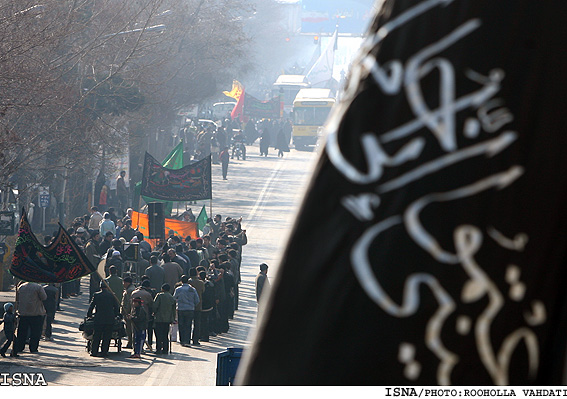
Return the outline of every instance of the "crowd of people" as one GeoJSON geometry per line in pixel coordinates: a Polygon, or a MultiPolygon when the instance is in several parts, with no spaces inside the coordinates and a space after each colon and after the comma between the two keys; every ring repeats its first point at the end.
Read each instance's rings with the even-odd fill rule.
{"type": "MultiPolygon", "coordinates": [[[[240,271],[243,247],[247,244],[246,230],[242,229],[242,219],[224,218],[218,214],[204,225],[202,237],[178,237],[171,231],[166,239],[157,241],[154,245],[145,240],[143,234],[132,227],[131,209],[120,219],[112,212],[100,213],[97,207],[91,207],[91,215],[75,219],[68,231],[79,247],[83,249],[92,264],[104,270],[104,275],[95,272],[90,275],[89,294],[90,304],[85,318],[92,321],[91,356],[107,356],[117,323],[125,327],[126,348],[132,348],[132,358],[139,358],[144,350],[159,354],[170,353],[172,338],[184,347],[197,346],[215,336],[227,333],[239,303],[240,271]],[[136,243],[139,253],[136,261],[128,261],[127,246],[136,243]]],[[[63,300],[72,296],[81,295],[79,279],[68,283],[43,285],[21,281],[16,288],[16,305],[6,304],[3,321],[7,340],[0,350],[0,355],[5,356],[9,345],[13,346],[11,356],[17,357],[27,343],[31,352],[37,352],[41,338],[51,340],[51,326],[63,300]],[[16,314],[19,321],[17,335],[15,326],[16,314]]],[[[256,282],[258,298],[266,284],[267,265],[263,264],[256,282]]],[[[45,245],[51,243],[52,237],[46,236],[45,245]]]]}
{"type": "MultiPolygon", "coordinates": [[[[93,356],[107,356],[117,317],[125,323],[127,347],[133,349],[132,357],[140,357],[145,343],[147,349],[159,354],[169,353],[170,338],[178,333],[180,345],[187,346],[208,342],[210,337],[226,333],[239,303],[240,266],[242,261],[242,247],[247,244],[247,236],[241,225],[242,220],[218,215],[206,222],[202,237],[178,237],[171,231],[167,238],[150,244],[132,223],[132,208],[119,217],[102,187],[100,205],[91,207],[90,214],[75,218],[67,231],[95,268],[102,266],[103,276],[93,272],[89,278],[89,296],[90,306],[86,316],[94,321],[91,350],[93,356]],[[133,243],[137,244],[138,255],[134,261],[125,249],[133,243]]],[[[80,279],[60,284],[41,284],[21,282],[17,285],[16,304],[5,305],[3,322],[6,341],[0,349],[0,355],[5,356],[9,347],[13,346],[11,356],[17,356],[28,343],[31,352],[37,352],[41,339],[50,340],[56,312],[61,310],[61,301],[82,295],[80,279]],[[25,334],[15,333],[25,327],[25,334]]],[[[278,148],[280,157],[289,149],[288,144],[291,138],[291,124],[287,121],[266,120],[252,121],[242,125],[230,121],[219,127],[192,124],[183,130],[188,149],[189,157],[197,159],[212,154],[214,163],[223,163],[223,176],[226,180],[228,159],[234,156],[234,143],[252,144],[260,138],[260,155],[267,156],[270,147],[278,148]]],[[[117,180],[117,188],[114,202],[119,210],[125,209],[128,202],[128,194],[125,184],[125,173],[121,172],[117,180]]],[[[264,287],[269,286],[267,278],[267,265],[262,264],[256,282],[256,294],[258,302],[264,287]]],[[[195,215],[189,210],[180,215],[179,220],[195,222],[195,215]]],[[[50,245],[58,232],[44,236],[44,245],[50,245]]]]}
{"type": "MultiPolygon", "coordinates": [[[[292,125],[289,119],[274,120],[268,119],[257,120],[252,119],[244,123],[227,118],[222,121],[221,127],[212,124],[204,125],[197,120],[192,120],[179,132],[187,146],[187,156],[196,160],[212,155],[213,163],[222,163],[221,155],[225,150],[232,160],[234,158],[238,143],[251,145],[260,138],[260,156],[267,156],[270,148],[278,149],[278,156],[283,158],[284,152],[289,152],[289,145],[292,133],[292,125]]],[[[247,155],[244,153],[243,160],[247,155]]]]}
{"type": "MultiPolygon", "coordinates": [[[[228,217],[223,222],[221,214],[208,220],[202,237],[178,237],[171,230],[167,239],[157,241],[153,247],[145,240],[142,233],[132,228],[131,214],[129,209],[122,221],[123,226],[115,234],[110,216],[107,212],[99,223],[99,230],[88,230],[89,237],[85,245],[86,255],[98,264],[97,254],[104,263],[105,281],[99,281],[97,274],[91,274],[90,295],[92,299],[87,317],[94,316],[95,332],[93,336],[92,355],[97,356],[102,341],[101,355],[107,355],[110,342],[114,317],[121,316],[126,323],[127,347],[134,349],[133,357],[140,357],[144,340],[148,349],[153,351],[155,335],[155,353],[168,354],[171,325],[177,326],[181,346],[199,345],[209,341],[209,337],[228,332],[229,323],[238,307],[242,247],[247,244],[246,231],[242,229],[241,220],[228,217]],[[138,244],[139,256],[135,262],[126,262],[125,247],[132,243],[138,244]],[[108,306],[109,294],[113,296],[118,308],[108,306]],[[97,313],[103,322],[97,323],[97,313]],[[100,287],[102,291],[94,293],[100,287]]],[[[94,206],[90,219],[99,220],[98,210],[94,206]]],[[[81,240],[87,237],[75,237],[81,240]]],[[[75,226],[78,230],[83,226],[75,226]]]]}

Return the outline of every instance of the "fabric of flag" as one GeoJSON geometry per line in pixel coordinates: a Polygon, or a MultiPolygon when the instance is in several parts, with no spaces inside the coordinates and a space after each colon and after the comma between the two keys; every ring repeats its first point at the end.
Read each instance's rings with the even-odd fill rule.
{"type": "Polygon", "coordinates": [[[321,55],[321,44],[320,40],[319,43],[316,47],[309,62],[305,67],[303,71],[303,75],[307,75],[308,73],[315,64],[319,59],[321,55]]]}
{"type": "Polygon", "coordinates": [[[244,92],[244,88],[240,82],[236,80],[233,80],[233,84],[231,92],[225,91],[222,93],[229,97],[236,99],[238,101],[244,92]]]}
{"type": "Polygon", "coordinates": [[[95,271],[95,266],[91,265],[85,254],[76,244],[63,227],[59,224],[59,230],[52,243],[46,247],[41,244],[35,236],[27,219],[26,212],[22,210],[19,233],[15,246],[10,272],[14,276],[24,281],[42,283],[61,283],[78,279],[95,271]]]}
{"type": "Polygon", "coordinates": [[[567,87],[567,52],[563,51],[567,38],[567,3],[529,0],[385,0],[352,66],[339,105],[331,112],[324,147],[280,263],[251,349],[244,353],[236,379],[240,384],[265,385],[561,385],[565,382],[567,285],[567,170],[565,160],[567,115],[564,100],[567,87]]]}
{"type": "Polygon", "coordinates": [[[242,122],[244,119],[244,107],[246,95],[245,90],[243,87],[241,93],[238,98],[237,103],[231,113],[231,117],[233,120],[238,118],[242,122]]]}
{"type": "Polygon", "coordinates": [[[207,222],[208,218],[205,205],[204,204],[197,218],[196,219],[197,225],[199,230],[202,231],[207,222]]]}
{"type": "MultiPolygon", "coordinates": [[[[162,166],[172,169],[179,169],[183,167],[183,141],[182,141],[176,145],[176,147],[163,159],[162,166]]],[[[164,204],[164,211],[165,215],[171,215],[173,208],[173,202],[167,200],[164,204]]],[[[147,203],[154,202],[157,200],[146,196],[142,196],[142,199],[147,203]]],[[[141,182],[137,183],[142,187],[141,186],[141,182]]]]}
{"type": "Polygon", "coordinates": [[[279,96],[266,101],[262,101],[245,92],[244,99],[243,110],[243,114],[248,117],[258,119],[275,119],[279,118],[280,114],[280,100],[279,96]]]}
{"type": "Polygon", "coordinates": [[[158,200],[171,201],[192,201],[212,198],[211,169],[211,155],[199,161],[183,167],[179,169],[172,169],[164,167],[146,152],[141,189],[141,194],[158,200]]]}
{"type": "Polygon", "coordinates": [[[333,78],[333,74],[335,54],[336,45],[338,38],[338,30],[336,30],[330,40],[325,50],[318,59],[309,71],[306,76],[307,81],[311,84],[311,87],[318,88],[325,88],[329,85],[333,78]]]}
{"type": "MultiPolygon", "coordinates": [[[[187,222],[169,218],[165,218],[165,233],[168,235],[171,230],[174,234],[184,239],[188,236],[192,237],[194,239],[199,236],[196,222],[187,222]]],[[[157,239],[149,239],[149,224],[148,215],[134,211],[132,215],[132,227],[144,234],[144,240],[149,242],[154,247],[157,243],[157,239]]]]}

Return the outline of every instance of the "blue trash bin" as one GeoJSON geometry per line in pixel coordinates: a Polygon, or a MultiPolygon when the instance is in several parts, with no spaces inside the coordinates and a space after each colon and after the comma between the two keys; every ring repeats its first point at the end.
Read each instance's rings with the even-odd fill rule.
{"type": "Polygon", "coordinates": [[[217,386],[225,386],[234,385],[234,382],[237,370],[242,354],[243,348],[238,348],[230,347],[225,351],[218,353],[217,358],[216,383],[217,386]]]}

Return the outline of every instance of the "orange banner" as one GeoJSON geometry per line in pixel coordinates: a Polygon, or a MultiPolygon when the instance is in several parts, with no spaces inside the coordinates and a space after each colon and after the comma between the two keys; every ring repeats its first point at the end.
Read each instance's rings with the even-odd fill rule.
{"type": "MultiPolygon", "coordinates": [[[[183,241],[187,236],[191,236],[194,239],[198,237],[197,223],[193,222],[186,222],[173,219],[165,218],[165,233],[168,237],[170,229],[175,235],[180,237],[183,241]]],[[[148,215],[134,211],[132,215],[132,228],[137,229],[144,234],[145,240],[149,242],[154,247],[157,240],[149,240],[149,224],[148,215]]]]}

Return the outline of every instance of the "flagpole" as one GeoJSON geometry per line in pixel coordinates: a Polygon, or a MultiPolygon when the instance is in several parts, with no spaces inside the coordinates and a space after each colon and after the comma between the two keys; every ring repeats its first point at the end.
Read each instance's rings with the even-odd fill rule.
{"type": "Polygon", "coordinates": [[[92,266],[91,272],[96,273],[99,277],[104,283],[105,287],[110,291],[117,302],[119,307],[120,307],[121,303],[120,301],[114,292],[110,287],[108,283],[104,277],[103,279],[98,270],[98,267],[91,264],[86,255],[84,252],[84,250],[79,247],[76,246],[76,245],[71,239],[66,229],[59,223],[60,227],[67,236],[69,240],[69,243],[74,250],[76,251],[80,251],[84,256],[85,260],[86,260],[88,265],[92,266]]]}
{"type": "Polygon", "coordinates": [[[105,278],[102,278],[102,277],[98,271],[98,268],[95,272],[104,283],[105,287],[110,291],[116,300],[118,304],[119,308],[121,306],[121,302],[120,301],[114,292],[110,287],[108,283],[105,278]]]}

